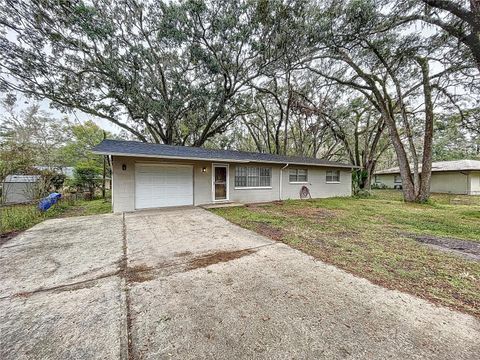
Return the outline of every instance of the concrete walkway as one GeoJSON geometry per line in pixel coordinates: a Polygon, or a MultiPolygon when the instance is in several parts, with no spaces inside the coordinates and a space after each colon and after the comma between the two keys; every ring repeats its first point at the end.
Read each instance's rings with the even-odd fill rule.
{"type": "Polygon", "coordinates": [[[235,358],[370,359],[477,359],[480,352],[480,321],[473,317],[436,306],[412,296],[382,288],[318,261],[300,252],[233,225],[203,209],[190,208],[125,214],[50,220],[38,225],[0,247],[0,359],[191,359],[202,358],[231,359],[235,358]]]}

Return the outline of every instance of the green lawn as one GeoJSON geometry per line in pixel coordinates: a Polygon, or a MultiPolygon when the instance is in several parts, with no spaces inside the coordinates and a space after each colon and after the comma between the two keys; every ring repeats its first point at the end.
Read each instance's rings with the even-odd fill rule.
{"type": "Polygon", "coordinates": [[[68,200],[62,200],[53,206],[45,212],[40,212],[36,205],[19,205],[0,207],[0,235],[18,232],[27,229],[44,220],[52,218],[89,215],[101,214],[111,212],[111,204],[110,200],[97,199],[92,201],[78,200],[74,201],[68,200]]]}
{"type": "Polygon", "coordinates": [[[386,287],[414,294],[421,297],[480,317],[480,263],[429,247],[414,240],[413,236],[426,235],[433,237],[445,237],[468,240],[475,242],[480,242],[480,197],[471,197],[461,200],[474,205],[453,205],[459,198],[451,195],[434,195],[428,204],[407,204],[402,201],[401,193],[397,191],[379,190],[370,198],[337,198],[288,201],[234,208],[219,208],[212,211],[239,225],[288,244],[326,262],[333,264],[359,276],[386,287]]]}

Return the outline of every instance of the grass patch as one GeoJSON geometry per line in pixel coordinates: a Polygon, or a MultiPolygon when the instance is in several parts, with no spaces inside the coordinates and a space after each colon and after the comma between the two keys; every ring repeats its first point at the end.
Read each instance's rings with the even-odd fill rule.
{"type": "Polygon", "coordinates": [[[40,212],[36,205],[21,205],[5,206],[0,208],[0,235],[15,232],[23,231],[47,219],[62,217],[102,214],[111,212],[111,204],[109,200],[105,201],[102,199],[90,200],[92,201],[78,200],[74,201],[70,200],[61,200],[45,212],[40,212]]]}
{"type": "Polygon", "coordinates": [[[466,312],[480,317],[480,263],[429,247],[413,239],[412,234],[451,238],[480,242],[480,197],[469,197],[460,201],[461,205],[456,205],[459,196],[434,194],[430,202],[425,204],[403,203],[401,191],[375,191],[369,198],[336,198],[305,200],[292,200],[259,206],[255,205],[238,208],[220,208],[210,210],[234,223],[260,233],[273,239],[282,241],[319,259],[337,266],[382,286],[410,293],[428,300],[466,312]]]}
{"type": "MultiPolygon", "coordinates": [[[[430,203],[447,205],[456,204],[473,205],[480,206],[480,196],[473,196],[453,194],[437,193],[432,193],[430,199],[430,203]]],[[[400,190],[382,189],[372,190],[372,197],[378,199],[390,200],[397,201],[403,201],[403,194],[400,190]]]]}

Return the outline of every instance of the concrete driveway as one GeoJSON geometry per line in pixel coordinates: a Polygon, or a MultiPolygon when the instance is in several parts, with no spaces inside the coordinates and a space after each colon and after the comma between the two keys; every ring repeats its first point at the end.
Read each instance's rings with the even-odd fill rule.
{"type": "Polygon", "coordinates": [[[238,227],[215,215],[197,208],[150,211],[122,215],[108,215],[50,220],[36,226],[0,247],[0,359],[182,359],[205,358],[228,359],[238,358],[313,359],[389,359],[477,359],[480,352],[480,321],[470,316],[439,307],[409,295],[385,289],[318,261],[300,252],[238,227]]]}

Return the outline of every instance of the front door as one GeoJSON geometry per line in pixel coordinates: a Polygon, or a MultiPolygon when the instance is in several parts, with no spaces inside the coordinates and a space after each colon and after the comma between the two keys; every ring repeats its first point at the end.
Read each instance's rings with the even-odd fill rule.
{"type": "Polygon", "coordinates": [[[214,177],[213,181],[214,189],[214,201],[224,200],[228,200],[228,171],[227,166],[221,165],[214,165],[214,171],[213,175],[214,177]]]}

